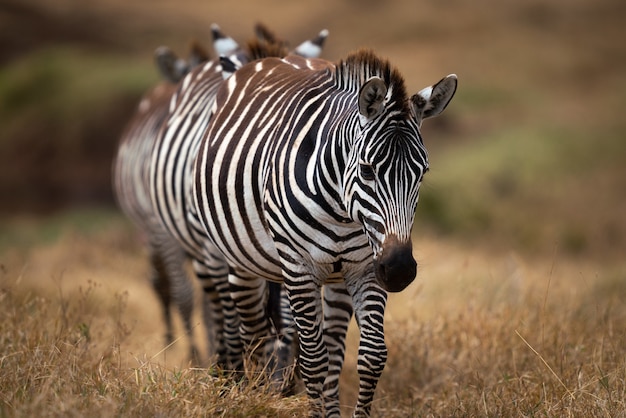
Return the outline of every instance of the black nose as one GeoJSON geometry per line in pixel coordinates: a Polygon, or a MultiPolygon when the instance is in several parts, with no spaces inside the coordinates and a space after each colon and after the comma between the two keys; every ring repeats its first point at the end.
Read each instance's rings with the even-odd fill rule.
{"type": "Polygon", "coordinates": [[[417,268],[417,264],[412,254],[412,247],[410,243],[408,244],[399,244],[385,245],[381,256],[374,262],[376,278],[380,285],[386,290],[390,292],[398,292],[404,289],[415,279],[417,268]]]}

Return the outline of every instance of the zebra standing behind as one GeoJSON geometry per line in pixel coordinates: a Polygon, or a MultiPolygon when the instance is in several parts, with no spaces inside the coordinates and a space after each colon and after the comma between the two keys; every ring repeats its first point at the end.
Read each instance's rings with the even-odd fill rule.
{"type": "MultiPolygon", "coordinates": [[[[177,240],[163,225],[154,210],[150,196],[149,169],[150,159],[163,123],[167,120],[170,110],[170,104],[180,82],[187,73],[199,65],[209,61],[209,54],[195,41],[191,41],[187,60],[180,59],[168,47],[159,47],[155,52],[156,65],[163,80],[144,94],[133,116],[122,133],[112,167],[112,182],[114,194],[119,207],[133,222],[145,238],[149,254],[151,271],[150,281],[158,297],[166,327],[165,337],[167,345],[173,342],[172,305],[178,307],[189,339],[191,359],[199,361],[198,351],[194,343],[192,334],[193,288],[185,273],[185,263],[187,255],[177,240]]],[[[240,54],[242,59],[248,59],[235,40],[223,34],[217,25],[212,25],[213,48],[218,56],[240,54]]],[[[318,56],[327,33],[323,30],[315,40],[305,42],[296,48],[296,53],[306,56],[318,56]]],[[[284,44],[262,24],[257,24],[255,29],[264,44],[284,44]]],[[[222,80],[218,66],[213,77],[216,81],[215,88],[222,80]]]]}
{"type": "MultiPolygon", "coordinates": [[[[205,324],[212,324],[207,329],[209,342],[218,358],[218,364],[228,370],[242,370],[243,362],[239,318],[231,298],[227,277],[228,269],[221,254],[209,243],[198,239],[198,222],[190,211],[192,198],[191,187],[191,174],[198,147],[212,115],[211,111],[218,88],[224,81],[224,69],[216,58],[194,68],[181,80],[169,103],[169,111],[157,135],[147,160],[148,174],[148,191],[152,207],[152,212],[161,226],[192,261],[193,269],[204,291],[203,311],[205,324]]],[[[234,40],[220,35],[218,26],[213,26],[215,43],[222,52],[236,62],[245,62],[261,57],[286,55],[288,51],[282,42],[265,30],[263,35],[270,38],[249,42],[247,50],[240,48],[234,40]]],[[[327,33],[323,31],[314,43],[320,47],[327,33]]],[[[305,48],[306,52],[315,51],[319,53],[320,49],[305,48]]],[[[295,52],[303,50],[299,45],[295,52]]]]}
{"type": "Polygon", "coordinates": [[[300,352],[299,365],[312,406],[311,415],[339,416],[338,376],[344,357],[334,359],[336,339],[345,339],[346,301],[338,291],[338,307],[322,298],[322,286],[331,283],[348,291],[360,331],[358,362],[359,394],[354,416],[369,416],[376,386],[385,364],[387,353],[384,339],[383,322],[387,291],[400,292],[415,279],[417,265],[412,254],[411,234],[420,184],[428,168],[428,157],[419,131],[422,121],[443,111],[456,92],[457,78],[453,74],[409,97],[400,72],[368,50],[355,52],[336,65],[325,61],[296,58],[266,59],[242,67],[218,90],[214,115],[203,139],[194,167],[195,207],[210,242],[222,253],[229,267],[232,294],[242,322],[242,337],[251,338],[268,326],[263,315],[263,281],[284,282],[299,336],[300,352]],[[328,321],[336,311],[341,315],[337,322],[328,321]]]}
{"type": "Polygon", "coordinates": [[[185,255],[179,245],[161,225],[155,216],[149,194],[148,171],[148,163],[161,125],[167,117],[171,98],[176,90],[176,83],[194,66],[208,60],[208,55],[200,45],[193,41],[190,46],[190,53],[187,61],[179,58],[167,47],[159,47],[155,52],[155,59],[157,67],[163,80],[144,94],[135,113],[122,134],[112,166],[112,182],[114,194],[118,205],[144,235],[147,243],[151,269],[151,283],[158,297],[166,327],[165,339],[168,346],[173,340],[173,329],[171,311],[172,300],[180,312],[189,339],[191,359],[198,360],[198,351],[193,341],[191,317],[193,308],[193,288],[185,273],[184,265],[185,255]]]}

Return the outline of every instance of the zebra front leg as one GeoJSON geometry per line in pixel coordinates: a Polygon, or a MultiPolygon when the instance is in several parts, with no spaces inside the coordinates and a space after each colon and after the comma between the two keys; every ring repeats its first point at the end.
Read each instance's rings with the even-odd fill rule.
{"type": "Polygon", "coordinates": [[[323,392],[325,379],[328,373],[329,361],[329,355],[323,335],[323,317],[321,299],[321,285],[311,277],[304,276],[295,278],[286,278],[285,283],[293,318],[297,328],[299,344],[299,355],[298,364],[306,389],[307,394],[311,403],[311,409],[310,416],[315,417],[325,416],[323,392]]]}
{"type": "Polygon", "coordinates": [[[387,350],[384,338],[384,313],[386,305],[387,293],[372,279],[370,280],[352,280],[346,283],[348,290],[352,297],[356,321],[360,331],[360,338],[357,365],[359,377],[359,395],[353,417],[369,417],[376,387],[385,365],[387,357],[387,350]]]}
{"type": "Polygon", "coordinates": [[[267,356],[273,349],[273,345],[271,340],[270,325],[267,310],[266,312],[267,298],[267,284],[265,279],[252,277],[246,275],[230,273],[229,278],[231,296],[234,302],[241,322],[240,331],[241,340],[244,348],[245,358],[251,360],[258,365],[265,367],[265,363],[267,356]]]}
{"type": "Polygon", "coordinates": [[[201,284],[203,291],[203,320],[206,330],[210,357],[217,355],[217,365],[224,370],[240,371],[243,366],[243,350],[239,333],[240,321],[233,302],[230,296],[228,281],[227,267],[219,262],[209,263],[205,260],[194,260],[193,265],[195,273],[201,284]]]}
{"type": "Polygon", "coordinates": [[[185,326],[192,354],[195,348],[193,341],[191,322],[191,317],[193,309],[193,290],[184,271],[185,256],[179,245],[167,233],[154,231],[149,232],[149,250],[152,273],[151,281],[160,301],[166,326],[166,333],[165,338],[168,346],[174,341],[174,337],[171,308],[172,302],[177,306],[185,326]]]}
{"type": "Polygon", "coordinates": [[[341,282],[324,285],[323,289],[324,335],[325,341],[329,351],[329,367],[324,386],[324,393],[326,413],[329,416],[335,415],[340,416],[339,381],[340,374],[343,366],[345,354],[345,342],[347,331],[352,314],[352,299],[346,288],[345,283],[341,282]]]}
{"type": "Polygon", "coordinates": [[[267,282],[268,290],[267,315],[270,320],[273,343],[273,349],[270,354],[270,360],[268,364],[268,368],[271,373],[271,381],[283,395],[288,396],[295,394],[297,379],[295,367],[295,360],[296,352],[295,348],[296,340],[296,332],[286,292],[282,284],[275,282],[267,282]]]}
{"type": "Polygon", "coordinates": [[[166,329],[165,339],[168,346],[174,341],[171,306],[173,301],[180,313],[185,327],[190,349],[190,358],[193,363],[198,363],[197,350],[194,343],[192,323],[193,303],[193,288],[184,270],[185,255],[179,245],[166,233],[151,232],[149,239],[150,260],[152,269],[152,284],[159,298],[163,312],[166,329]]]}

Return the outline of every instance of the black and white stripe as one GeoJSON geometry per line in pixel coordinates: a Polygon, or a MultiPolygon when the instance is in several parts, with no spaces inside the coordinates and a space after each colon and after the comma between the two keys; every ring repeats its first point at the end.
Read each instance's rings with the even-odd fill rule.
{"type": "Polygon", "coordinates": [[[113,188],[117,203],[122,210],[134,223],[145,237],[149,254],[151,269],[151,282],[160,302],[166,327],[166,341],[169,345],[173,340],[173,329],[170,305],[174,304],[180,312],[190,343],[191,358],[197,359],[197,350],[193,341],[191,317],[193,309],[193,288],[186,275],[184,267],[185,255],[180,246],[163,227],[154,213],[149,191],[149,161],[159,131],[169,112],[169,102],[176,89],[176,83],[194,66],[208,58],[208,54],[194,41],[191,45],[188,60],[184,60],[178,57],[167,47],[160,47],[155,52],[156,65],[164,80],[148,91],[142,98],[135,113],[127,125],[121,137],[112,168],[113,188]]]}
{"type": "MultiPolygon", "coordinates": [[[[191,206],[191,178],[192,166],[202,137],[211,119],[213,106],[218,88],[224,81],[223,75],[225,71],[217,59],[197,66],[184,77],[171,97],[167,117],[161,126],[149,157],[148,170],[149,193],[153,212],[161,226],[173,238],[192,261],[193,268],[204,290],[205,300],[203,305],[205,322],[214,323],[209,334],[210,344],[214,346],[220,364],[229,369],[240,370],[243,365],[239,318],[230,295],[230,286],[227,279],[228,267],[219,251],[209,242],[202,239],[202,233],[198,233],[200,226],[191,206]]],[[[236,42],[222,34],[216,25],[212,29],[217,52],[237,62],[243,62],[274,54],[286,56],[287,52],[282,46],[263,41],[254,41],[248,44],[247,50],[240,49],[236,42]]]]}
{"type": "MultiPolygon", "coordinates": [[[[198,352],[193,341],[191,317],[193,310],[193,288],[185,273],[185,263],[188,257],[178,238],[165,228],[153,205],[150,192],[150,168],[151,158],[163,125],[169,119],[172,99],[177,90],[177,85],[186,74],[199,65],[208,61],[209,56],[196,41],[191,41],[188,59],[184,60],[178,57],[168,47],[159,47],[155,52],[156,65],[164,81],[151,89],[144,95],[121,137],[113,165],[112,177],[114,193],[119,207],[135,224],[144,236],[147,243],[151,268],[151,281],[160,302],[166,326],[166,340],[169,345],[173,340],[171,305],[175,305],[181,314],[190,342],[191,358],[198,361],[198,352]]],[[[214,47],[217,54],[229,54],[241,51],[235,41],[222,33],[217,25],[213,25],[214,47]]],[[[209,322],[210,316],[215,316],[213,327],[208,327],[209,341],[216,341],[211,332],[222,327],[221,308],[218,306],[214,308],[218,313],[213,315],[205,310],[205,322],[209,322]]],[[[216,299],[217,292],[209,287],[206,293],[216,299]]],[[[200,265],[196,270],[202,276],[206,268],[200,265]]],[[[212,88],[216,88],[221,80],[216,76],[217,83],[212,88]]],[[[210,300],[205,304],[210,307],[210,300]]]]}
{"type": "Polygon", "coordinates": [[[408,98],[401,75],[388,63],[368,51],[359,51],[336,65],[323,61],[298,58],[266,59],[243,66],[219,88],[213,116],[195,162],[194,185],[195,204],[209,241],[221,252],[229,268],[232,294],[241,319],[244,344],[249,344],[268,327],[263,314],[264,280],[284,282],[299,335],[300,365],[307,391],[313,402],[312,415],[339,415],[338,376],[343,360],[345,333],[353,306],[360,332],[358,367],[360,384],[355,416],[369,415],[374,392],[386,359],[383,325],[386,291],[400,291],[413,282],[417,269],[412,255],[411,232],[420,183],[429,165],[419,128],[423,119],[439,114],[447,105],[456,90],[456,76],[452,75],[408,98]]]}

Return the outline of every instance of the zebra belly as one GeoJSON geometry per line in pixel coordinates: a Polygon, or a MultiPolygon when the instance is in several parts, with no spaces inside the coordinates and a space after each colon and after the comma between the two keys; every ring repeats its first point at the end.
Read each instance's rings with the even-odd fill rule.
{"type": "MultiPolygon", "coordinates": [[[[224,256],[230,268],[240,277],[260,277],[272,281],[283,282],[282,266],[274,239],[265,227],[261,219],[257,217],[258,222],[253,234],[249,234],[242,222],[236,222],[239,227],[233,229],[221,228],[219,223],[209,222],[208,228],[208,235],[219,250],[224,256]],[[228,245],[224,241],[237,242],[237,245],[228,245]]],[[[360,277],[370,264],[366,261],[371,257],[371,250],[366,243],[357,250],[338,254],[327,248],[307,244],[299,240],[301,246],[296,262],[308,273],[318,279],[318,283],[336,283],[355,276],[360,277]]],[[[327,242],[329,237],[312,237],[312,241],[327,242]]],[[[255,217],[248,215],[249,222],[255,217]]]]}
{"type": "Polygon", "coordinates": [[[213,190],[219,190],[218,184],[214,184],[204,196],[216,196],[204,203],[205,225],[208,236],[217,249],[222,253],[228,264],[239,276],[260,277],[273,281],[283,281],[282,266],[274,236],[278,232],[280,236],[279,242],[286,240],[291,241],[290,248],[298,248],[296,252],[290,251],[291,255],[302,270],[317,278],[320,283],[329,282],[336,282],[355,273],[360,274],[368,263],[363,261],[371,257],[371,250],[364,235],[354,237],[353,228],[340,225],[332,229],[339,235],[329,236],[312,229],[305,229],[306,239],[281,227],[290,222],[272,210],[273,203],[266,201],[264,208],[258,209],[250,195],[250,189],[232,188],[227,188],[228,192],[221,193],[228,199],[218,199],[219,193],[214,194],[213,190]]]}

